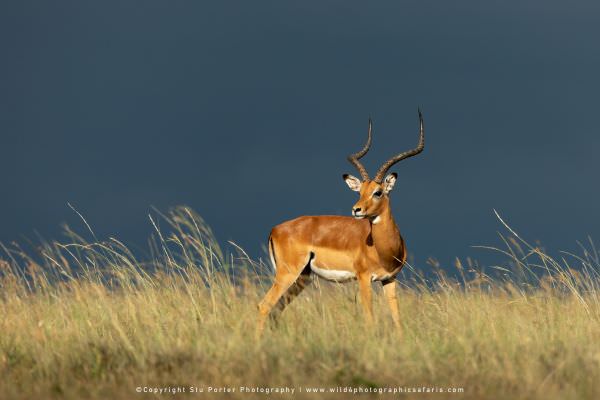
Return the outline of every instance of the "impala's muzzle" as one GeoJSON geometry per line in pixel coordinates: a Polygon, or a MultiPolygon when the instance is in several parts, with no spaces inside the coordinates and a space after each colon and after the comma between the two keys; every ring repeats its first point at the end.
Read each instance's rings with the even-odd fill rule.
{"type": "Polygon", "coordinates": [[[366,215],[362,210],[360,207],[354,207],[352,210],[352,214],[355,218],[359,219],[367,217],[366,216],[366,215]]]}

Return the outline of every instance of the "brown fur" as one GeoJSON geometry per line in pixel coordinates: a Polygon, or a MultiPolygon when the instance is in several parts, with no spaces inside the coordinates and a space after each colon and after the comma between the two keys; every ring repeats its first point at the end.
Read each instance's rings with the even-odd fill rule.
{"type": "Polygon", "coordinates": [[[312,268],[317,268],[314,272],[332,278],[345,279],[349,277],[358,279],[362,303],[369,323],[373,320],[371,300],[372,294],[371,282],[377,280],[382,282],[385,296],[389,304],[394,323],[400,328],[395,276],[404,265],[406,258],[405,245],[391,213],[388,195],[395,183],[396,173],[383,177],[393,165],[402,160],[419,154],[424,148],[424,126],[422,113],[419,109],[419,142],[416,148],[400,153],[386,161],[378,171],[374,179],[370,180],[366,170],[359,160],[369,151],[372,137],[372,123],[369,118],[368,139],[362,150],[349,156],[348,160],[358,169],[363,180],[344,174],[344,180],[352,190],[360,192],[360,198],[353,208],[353,215],[364,219],[336,216],[304,216],[283,223],[273,228],[269,241],[269,249],[277,270],[273,285],[259,305],[259,315],[258,333],[262,332],[267,317],[276,304],[281,311],[307,284],[312,268]],[[377,197],[374,192],[382,192],[377,197]]]}
{"type": "Polygon", "coordinates": [[[384,291],[390,305],[394,322],[399,325],[398,307],[396,303],[395,284],[393,277],[400,271],[406,258],[406,250],[401,236],[392,216],[387,193],[378,199],[372,195],[377,190],[384,190],[384,184],[371,181],[361,183],[359,200],[353,208],[361,208],[366,215],[363,219],[340,216],[304,216],[282,223],[272,229],[270,239],[270,250],[276,263],[276,274],[274,283],[259,306],[260,314],[259,331],[263,330],[265,321],[272,308],[277,305],[282,310],[306,285],[306,277],[303,276],[301,285],[295,284],[310,262],[322,269],[353,272],[358,280],[361,297],[368,321],[372,321],[371,292],[371,280],[381,280],[384,285],[384,291]],[[291,288],[295,289],[290,297],[291,288]],[[285,300],[281,302],[283,295],[285,300]]]}

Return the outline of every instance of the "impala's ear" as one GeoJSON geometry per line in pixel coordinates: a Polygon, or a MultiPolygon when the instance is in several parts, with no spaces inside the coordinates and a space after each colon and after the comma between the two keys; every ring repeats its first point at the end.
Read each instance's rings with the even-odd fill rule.
{"type": "Polygon", "coordinates": [[[393,188],[396,181],[397,175],[396,173],[392,173],[388,175],[384,178],[383,185],[383,189],[385,194],[388,194],[393,188]]]}
{"type": "Polygon", "coordinates": [[[343,177],[344,180],[351,190],[356,191],[360,191],[361,183],[361,181],[357,178],[353,176],[348,174],[344,174],[343,177]]]}

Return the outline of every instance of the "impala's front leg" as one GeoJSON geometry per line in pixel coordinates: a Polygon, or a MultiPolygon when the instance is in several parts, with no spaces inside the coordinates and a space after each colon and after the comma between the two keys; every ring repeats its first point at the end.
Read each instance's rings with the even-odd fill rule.
{"type": "Polygon", "coordinates": [[[386,298],[389,305],[392,316],[393,321],[396,327],[400,330],[400,321],[396,290],[396,280],[392,278],[393,279],[382,281],[383,289],[386,298]]]}
{"type": "Polygon", "coordinates": [[[367,322],[369,325],[373,325],[374,319],[373,321],[372,299],[371,277],[368,273],[364,273],[358,276],[359,286],[359,290],[363,307],[366,317],[367,322]]]}

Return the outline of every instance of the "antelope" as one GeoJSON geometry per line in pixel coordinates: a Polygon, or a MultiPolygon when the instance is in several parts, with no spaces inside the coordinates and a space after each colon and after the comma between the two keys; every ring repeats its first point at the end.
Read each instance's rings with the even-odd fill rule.
{"type": "Polygon", "coordinates": [[[336,282],[358,281],[361,301],[368,325],[373,325],[371,282],[381,282],[396,328],[400,331],[400,319],[397,301],[395,277],[405,264],[407,254],[405,244],[391,213],[389,195],[397,179],[397,173],[386,174],[391,167],[400,161],[419,154],[424,148],[424,127],[422,114],[419,109],[419,141],[416,148],[395,155],[382,165],[371,180],[365,168],[359,160],[368,152],[372,139],[372,122],[369,117],[367,142],[360,151],[348,156],[348,160],[360,173],[362,179],[344,173],[343,179],[351,190],[359,192],[360,198],[352,208],[352,216],[302,216],[275,226],[271,231],[268,241],[269,254],[275,273],[274,283],[258,306],[259,312],[258,334],[263,331],[267,317],[274,307],[280,312],[307,286],[313,273],[321,278],[336,282]]]}

